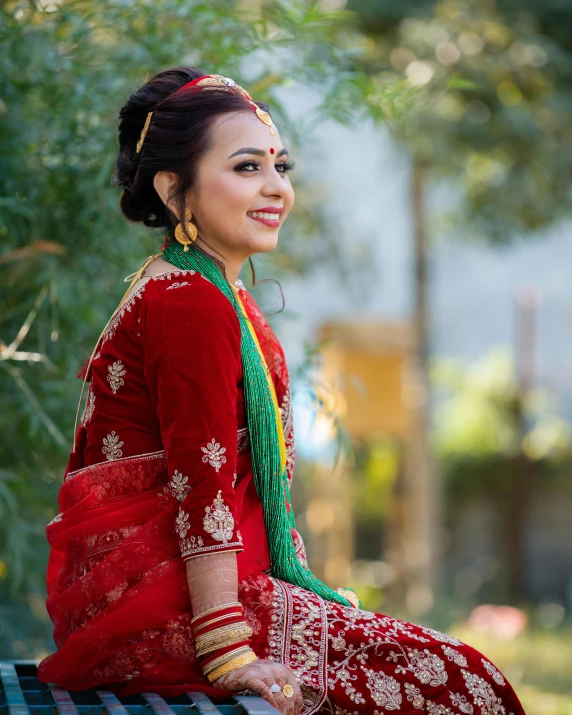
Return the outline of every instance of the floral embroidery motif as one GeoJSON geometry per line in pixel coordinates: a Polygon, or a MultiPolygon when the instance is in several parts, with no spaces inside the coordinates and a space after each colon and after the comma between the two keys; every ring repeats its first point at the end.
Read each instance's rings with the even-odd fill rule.
{"type": "MultiPolygon", "coordinates": [[[[398,665],[396,669],[396,674],[404,674],[408,671],[412,672],[424,685],[428,684],[435,687],[446,683],[448,678],[445,668],[445,662],[425,648],[422,653],[418,650],[407,647],[408,659],[408,665],[398,665]]],[[[387,659],[397,662],[397,658],[401,656],[391,651],[387,659]]]]}
{"type": "Polygon", "coordinates": [[[442,649],[449,660],[462,667],[467,667],[467,660],[462,654],[450,647],[442,645],[442,649]]]}
{"type": "Polygon", "coordinates": [[[420,689],[414,685],[409,683],[404,683],[405,692],[407,696],[407,700],[412,703],[414,709],[419,709],[423,710],[425,703],[425,699],[421,693],[420,689]]]}
{"type": "Polygon", "coordinates": [[[189,520],[189,515],[180,506],[177,518],[175,524],[175,528],[176,532],[181,539],[184,539],[190,527],[189,520]]]}
{"type": "Polygon", "coordinates": [[[113,364],[108,366],[108,372],[107,379],[114,394],[116,394],[119,388],[124,385],[123,377],[127,372],[121,360],[116,360],[113,364]]]}
{"type": "Polygon", "coordinates": [[[170,290],[182,287],[189,285],[189,282],[185,281],[183,282],[175,282],[170,285],[166,290],[170,290]]]}
{"type": "Polygon", "coordinates": [[[183,475],[180,471],[175,470],[170,482],[164,487],[163,492],[169,495],[169,493],[179,501],[183,501],[191,491],[192,489],[190,485],[188,485],[188,477],[183,475]]]}
{"type": "Polygon", "coordinates": [[[215,498],[211,507],[205,507],[205,516],[203,519],[203,526],[205,531],[212,536],[215,541],[220,541],[225,545],[232,539],[235,522],[233,516],[230,512],[229,507],[225,505],[221,494],[221,490],[219,490],[216,498],[215,498]]]}
{"type": "Polygon", "coordinates": [[[500,672],[488,661],[483,658],[481,661],[484,667],[487,671],[493,678],[496,683],[503,686],[506,685],[506,681],[500,672]]]}
{"type": "Polygon", "coordinates": [[[465,713],[468,715],[473,715],[474,709],[472,705],[467,700],[466,696],[449,691],[451,701],[454,706],[458,707],[461,713],[465,713]]]}
{"type": "Polygon", "coordinates": [[[483,715],[506,715],[506,710],[502,704],[501,699],[495,695],[493,688],[482,678],[463,669],[460,669],[469,692],[473,697],[475,704],[481,708],[483,715]]]}
{"type": "Polygon", "coordinates": [[[102,452],[109,461],[117,459],[122,456],[122,452],[121,448],[124,444],[124,441],[119,441],[119,436],[118,436],[114,430],[103,439],[103,445],[102,452]]]}
{"type": "Polygon", "coordinates": [[[233,475],[233,476],[232,485],[231,483],[232,488],[234,488],[237,480],[237,474],[236,471],[233,475]]]}
{"type": "Polygon", "coordinates": [[[93,415],[95,406],[95,396],[92,390],[90,389],[88,396],[87,404],[85,410],[83,424],[86,425],[91,419],[93,415]]]}
{"type": "Polygon", "coordinates": [[[402,702],[402,696],[400,692],[400,685],[394,678],[383,673],[368,669],[362,666],[362,670],[366,673],[368,681],[367,686],[376,705],[384,707],[388,710],[399,710],[402,702]]]}
{"type": "Polygon", "coordinates": [[[206,447],[201,447],[202,452],[204,452],[202,459],[203,463],[209,463],[215,470],[218,473],[222,465],[227,461],[225,456],[226,448],[221,448],[220,443],[216,443],[214,437],[206,447]]]}

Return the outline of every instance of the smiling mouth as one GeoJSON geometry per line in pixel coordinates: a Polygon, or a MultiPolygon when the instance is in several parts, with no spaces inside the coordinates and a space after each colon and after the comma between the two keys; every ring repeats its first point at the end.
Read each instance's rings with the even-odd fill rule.
{"type": "Polygon", "coordinates": [[[277,227],[280,223],[280,213],[276,212],[261,212],[258,211],[254,212],[247,212],[247,215],[251,218],[272,227],[277,227]]]}

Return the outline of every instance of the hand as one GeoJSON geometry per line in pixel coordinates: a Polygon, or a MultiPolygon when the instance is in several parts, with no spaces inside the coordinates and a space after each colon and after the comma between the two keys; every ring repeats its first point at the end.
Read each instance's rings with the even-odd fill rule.
{"type": "Polygon", "coordinates": [[[293,672],[282,664],[266,660],[258,660],[253,663],[245,665],[217,679],[213,685],[234,692],[245,690],[250,690],[257,693],[284,715],[300,715],[303,701],[299,685],[293,672]],[[287,684],[291,685],[294,691],[293,696],[288,699],[282,692],[272,693],[269,689],[275,682],[282,688],[287,684]]]}

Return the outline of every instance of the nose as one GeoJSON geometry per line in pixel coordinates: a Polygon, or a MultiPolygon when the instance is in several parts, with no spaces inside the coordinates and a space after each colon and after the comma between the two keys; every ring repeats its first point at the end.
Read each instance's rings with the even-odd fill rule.
{"type": "Polygon", "coordinates": [[[273,197],[284,198],[290,189],[287,181],[272,167],[268,176],[268,180],[263,185],[261,192],[264,196],[273,197]]]}

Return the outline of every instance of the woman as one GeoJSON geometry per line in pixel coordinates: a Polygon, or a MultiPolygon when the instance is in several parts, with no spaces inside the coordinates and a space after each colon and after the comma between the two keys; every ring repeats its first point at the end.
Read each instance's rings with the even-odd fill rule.
{"type": "Polygon", "coordinates": [[[237,275],[250,255],[275,249],[279,229],[293,205],[289,156],[264,106],[229,79],[185,67],[160,73],[137,91],[120,111],[117,181],[124,189],[120,205],[126,218],[166,230],[163,253],[146,262],[103,332],[84,374],[91,385],[60,494],[60,512],[47,529],[52,549],[48,573],[48,605],[58,650],[39,665],[40,678],[73,689],[105,685],[122,696],[151,690],[168,696],[199,689],[215,696],[246,690],[257,692],[283,713],[406,713],[514,715],[523,711],[513,690],[496,668],[478,652],[447,635],[360,609],[352,592],[331,590],[308,572],[301,538],[296,531],[288,494],[294,459],[292,421],[288,375],[281,346],[237,275]]]}

